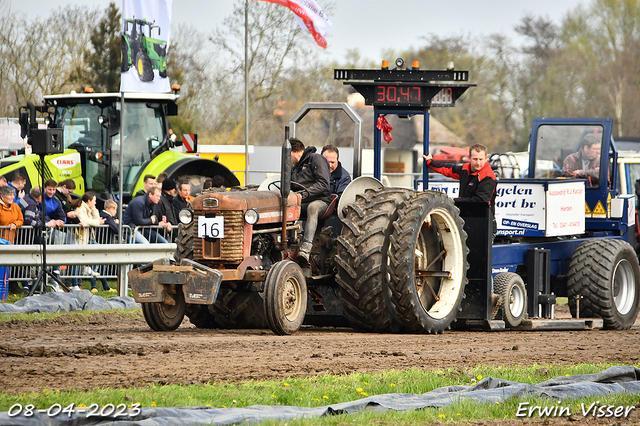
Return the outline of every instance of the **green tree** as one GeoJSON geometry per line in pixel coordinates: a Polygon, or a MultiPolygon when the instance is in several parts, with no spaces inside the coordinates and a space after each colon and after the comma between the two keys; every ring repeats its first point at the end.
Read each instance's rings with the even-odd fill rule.
{"type": "Polygon", "coordinates": [[[74,70],[71,80],[81,85],[88,85],[98,92],[118,92],[120,87],[121,41],[122,26],[120,13],[115,3],[111,2],[104,11],[96,27],[92,29],[90,38],[91,47],[86,54],[86,62],[74,70]]]}

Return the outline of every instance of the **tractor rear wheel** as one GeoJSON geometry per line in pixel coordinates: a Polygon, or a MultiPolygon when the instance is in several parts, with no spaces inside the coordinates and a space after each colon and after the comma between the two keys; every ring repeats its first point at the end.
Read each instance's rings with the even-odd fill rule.
{"type": "Polygon", "coordinates": [[[514,273],[506,272],[495,275],[494,282],[494,293],[498,294],[502,299],[501,309],[503,314],[503,319],[509,328],[514,328],[520,325],[524,317],[526,310],[526,292],[524,283],[521,277],[514,273]]]}
{"type": "Polygon", "coordinates": [[[338,269],[336,280],[340,288],[340,299],[343,305],[343,312],[352,327],[357,330],[367,332],[387,332],[400,331],[400,322],[393,317],[389,298],[388,277],[387,272],[389,240],[393,222],[398,218],[397,207],[400,203],[414,195],[413,191],[397,188],[367,189],[364,194],[358,194],[354,203],[348,204],[345,210],[341,235],[337,239],[337,251],[336,262],[338,269]]]}
{"type": "Polygon", "coordinates": [[[151,62],[147,54],[142,49],[136,53],[136,67],[140,81],[143,82],[148,82],[153,80],[154,76],[152,67],[151,62]]]}
{"type": "Polygon", "coordinates": [[[131,61],[129,49],[125,39],[124,37],[125,36],[121,37],[121,51],[122,55],[121,68],[121,72],[123,73],[128,71],[130,67],[131,63],[131,61]]]}
{"type": "Polygon", "coordinates": [[[176,303],[173,306],[165,303],[142,303],[143,314],[148,325],[155,331],[171,331],[177,329],[180,325],[185,315],[186,305],[182,288],[176,288],[176,292],[171,295],[176,303]]]}
{"type": "Polygon", "coordinates": [[[192,304],[188,306],[187,305],[186,314],[192,324],[199,328],[212,329],[217,328],[215,321],[214,315],[209,311],[209,305],[192,304]]]}
{"type": "Polygon", "coordinates": [[[628,329],[634,324],[640,308],[640,267],[634,250],[630,244],[625,241],[616,239],[596,239],[581,243],[573,254],[568,274],[567,293],[571,313],[575,318],[577,311],[576,298],[580,296],[580,317],[598,317],[603,319],[604,329],[613,329],[624,330],[628,329]]]}
{"type": "Polygon", "coordinates": [[[175,241],[177,246],[174,256],[176,263],[179,263],[181,259],[194,259],[194,248],[196,237],[197,226],[196,225],[197,221],[193,220],[188,224],[179,224],[178,229],[178,234],[175,241]]]}
{"type": "Polygon", "coordinates": [[[307,305],[307,291],[306,280],[302,270],[299,265],[290,260],[284,260],[276,263],[268,272],[264,285],[264,304],[265,316],[270,329],[277,335],[290,335],[298,331],[305,317],[307,305]]]}
{"type": "Polygon", "coordinates": [[[268,328],[264,313],[263,301],[259,293],[254,291],[240,292],[223,286],[219,291],[216,301],[213,305],[210,305],[210,310],[214,316],[216,327],[224,329],[261,329],[268,328]]]}
{"type": "Polygon", "coordinates": [[[432,191],[426,191],[404,201],[398,209],[398,220],[393,223],[393,233],[390,238],[389,261],[388,269],[390,277],[390,300],[397,316],[409,331],[420,333],[441,333],[451,325],[459,311],[467,281],[466,274],[467,267],[466,258],[467,253],[466,236],[458,210],[451,199],[443,193],[432,191]]]}

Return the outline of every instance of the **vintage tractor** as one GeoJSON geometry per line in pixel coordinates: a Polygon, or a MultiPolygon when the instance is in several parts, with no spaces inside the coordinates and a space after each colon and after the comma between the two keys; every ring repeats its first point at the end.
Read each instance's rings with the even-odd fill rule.
{"type": "Polygon", "coordinates": [[[339,236],[333,234],[333,227],[322,227],[326,216],[321,219],[308,263],[296,260],[301,237],[301,195],[306,189],[290,182],[290,146],[287,139],[283,145],[281,178],[263,190],[210,191],[197,196],[189,208],[181,212],[175,259],[162,259],[131,271],[129,277],[135,300],[142,303],[145,320],[153,330],[173,330],[179,326],[185,313],[197,327],[269,327],[276,334],[284,335],[296,332],[304,322],[319,325],[349,325],[363,331],[400,331],[441,333],[454,320],[461,303],[466,282],[466,235],[455,204],[444,194],[433,191],[422,193],[400,188],[384,188],[376,179],[363,177],[354,180],[343,194],[339,208],[343,227],[339,236]]]}
{"type": "Polygon", "coordinates": [[[148,21],[145,19],[136,19],[134,15],[133,19],[125,19],[121,42],[122,56],[122,61],[121,70],[123,73],[128,71],[131,66],[135,67],[141,82],[148,82],[154,80],[154,70],[159,70],[159,76],[163,78],[167,77],[166,60],[166,51],[167,41],[152,38],[152,31],[157,28],[160,37],[160,26],[154,25],[155,21],[148,21]]]}

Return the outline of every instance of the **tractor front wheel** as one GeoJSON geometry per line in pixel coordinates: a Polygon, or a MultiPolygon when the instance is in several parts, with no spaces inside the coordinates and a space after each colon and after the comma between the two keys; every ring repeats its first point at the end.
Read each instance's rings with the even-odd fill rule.
{"type": "Polygon", "coordinates": [[[275,264],[267,275],[264,288],[264,306],[266,319],[271,330],[278,335],[290,335],[298,331],[304,319],[307,305],[307,286],[302,270],[299,265],[290,260],[284,260],[275,264]]]}
{"type": "Polygon", "coordinates": [[[184,298],[184,294],[181,287],[176,289],[175,293],[171,294],[171,296],[175,302],[173,305],[165,303],[142,303],[143,314],[148,325],[155,331],[171,331],[177,329],[180,325],[184,317],[186,309],[186,303],[184,298]]]}

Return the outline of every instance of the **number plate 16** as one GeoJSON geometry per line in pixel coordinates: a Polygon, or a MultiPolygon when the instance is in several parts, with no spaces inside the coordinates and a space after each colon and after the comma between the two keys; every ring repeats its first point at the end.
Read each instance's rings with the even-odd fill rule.
{"type": "Polygon", "coordinates": [[[208,218],[200,216],[198,219],[198,238],[204,238],[206,237],[211,238],[224,238],[224,217],[220,216],[213,218],[208,218]]]}

